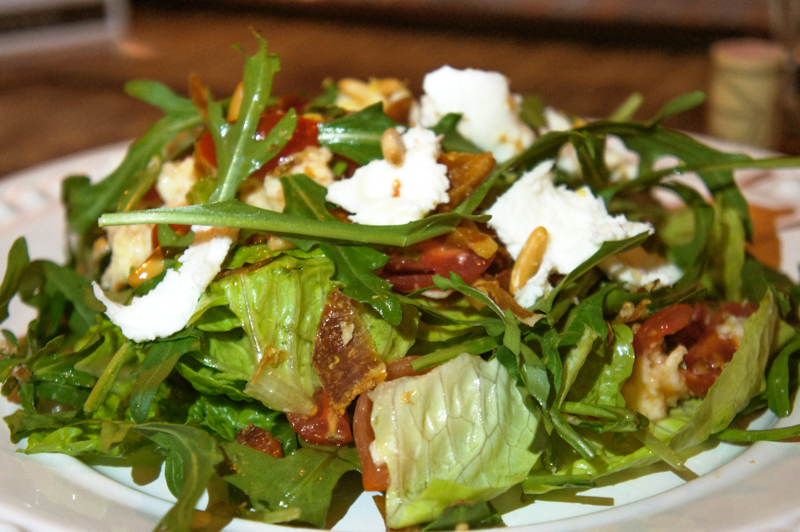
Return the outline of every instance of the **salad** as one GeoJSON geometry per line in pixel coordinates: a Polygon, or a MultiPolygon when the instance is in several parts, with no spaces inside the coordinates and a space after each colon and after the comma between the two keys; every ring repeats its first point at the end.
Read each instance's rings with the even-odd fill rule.
{"type": "Polygon", "coordinates": [[[242,81],[232,96],[217,100],[193,74],[188,99],[153,81],[130,81],[126,92],[162,109],[165,116],[131,146],[119,167],[99,183],[76,175],[63,181],[70,256],[65,264],[30,259],[24,238],[13,243],[0,289],[0,318],[15,296],[38,311],[23,335],[4,330],[0,361],[3,395],[20,407],[4,419],[21,453],[58,453],[132,467],[159,464],[176,502],[156,530],[190,531],[206,516],[323,527],[343,476],[355,471],[367,492],[374,492],[388,529],[473,529],[503,524],[491,499],[518,486],[526,499],[559,489],[586,489],[619,473],[661,462],[683,473],[686,459],[709,439],[736,441],[778,440],[800,435],[800,427],[748,431],[754,411],[788,417],[797,383],[799,287],[777,269],[776,255],[753,246],[754,219],[732,176],[735,169],[798,166],[795,157],[760,159],[719,151],[664,125],[665,119],[703,103],[701,92],[680,96],[649,121],[632,121],[641,99],[634,95],[605,120],[584,121],[512,92],[501,73],[443,67],[426,75],[419,98],[397,79],[330,80],[316,96],[270,94],[280,64],[259,35],[259,51],[246,57],[242,81]],[[687,173],[699,176],[700,190],[679,178],[687,173]],[[207,490],[207,510],[194,509],[207,490]]]}

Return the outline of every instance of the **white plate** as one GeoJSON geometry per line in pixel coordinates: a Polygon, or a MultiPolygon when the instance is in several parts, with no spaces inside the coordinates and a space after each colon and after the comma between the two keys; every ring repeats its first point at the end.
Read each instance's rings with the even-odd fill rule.
{"type": "MultiPolygon", "coordinates": [[[[749,446],[719,444],[690,459],[687,465],[701,477],[687,483],[665,468],[653,468],[651,474],[639,476],[613,486],[599,487],[579,494],[584,503],[558,502],[556,495],[504,514],[506,525],[530,532],[581,531],[585,530],[654,532],[675,530],[728,532],[741,531],[800,531],[800,445],[788,443],[759,443],[749,446]],[[597,505],[611,498],[616,502],[614,506],[597,505]]],[[[128,469],[104,467],[90,468],[78,460],[62,455],[24,455],[16,452],[4,423],[0,423],[0,532],[58,532],[95,530],[150,532],[173,500],[162,480],[143,487],[134,485],[128,469]]],[[[5,270],[5,253],[18,236],[26,236],[31,257],[64,260],[63,211],[58,200],[61,177],[77,172],[99,177],[110,172],[125,152],[122,143],[64,158],[0,180],[0,272],[5,270]]],[[[800,206],[800,171],[744,172],[737,174],[752,202],[773,207],[800,206]]],[[[381,530],[385,528],[369,494],[363,494],[333,529],[352,532],[381,530]]],[[[800,227],[784,219],[782,268],[796,278],[800,255],[800,227]]],[[[11,319],[2,326],[17,331],[23,330],[32,313],[14,301],[11,319]]],[[[287,528],[236,520],[225,529],[232,531],[283,531],[287,528]]],[[[513,493],[496,503],[499,509],[512,508],[517,494],[513,493]]],[[[776,427],[800,423],[800,407],[794,415],[777,423],[776,427]]],[[[767,413],[756,424],[763,429],[775,425],[775,417],[767,413]]],[[[15,407],[0,398],[0,415],[8,415],[15,407]]]]}

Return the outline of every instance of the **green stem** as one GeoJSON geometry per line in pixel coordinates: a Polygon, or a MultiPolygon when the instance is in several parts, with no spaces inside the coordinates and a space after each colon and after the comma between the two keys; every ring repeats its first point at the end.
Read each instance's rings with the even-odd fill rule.
{"type": "Polygon", "coordinates": [[[462,353],[477,354],[484,353],[496,348],[500,345],[494,338],[488,337],[481,338],[439,350],[420,357],[412,362],[411,365],[415,372],[420,372],[424,370],[444,363],[456,357],[462,353]]]}
{"type": "Polygon", "coordinates": [[[110,361],[99,378],[86,401],[84,407],[84,412],[95,412],[100,405],[104,402],[108,394],[112,389],[120,370],[125,363],[127,363],[136,351],[132,344],[126,343],[119,348],[110,361]]]}

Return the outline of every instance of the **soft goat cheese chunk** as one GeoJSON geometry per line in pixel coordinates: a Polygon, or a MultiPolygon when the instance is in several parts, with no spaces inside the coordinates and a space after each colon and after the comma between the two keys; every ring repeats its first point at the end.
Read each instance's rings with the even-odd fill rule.
{"type": "Polygon", "coordinates": [[[425,76],[423,83],[424,95],[420,98],[419,124],[425,127],[434,127],[447,113],[458,113],[462,115],[457,127],[458,132],[482,149],[491,151],[497,162],[502,163],[531,145],[535,137],[534,132],[519,119],[517,98],[510,94],[508,80],[500,73],[472,69],[458,70],[446,65],[425,76]]]}
{"type": "Polygon", "coordinates": [[[541,225],[548,231],[549,239],[539,270],[514,296],[523,307],[529,307],[552,289],[548,279],[552,273],[568,274],[600,249],[603,242],[622,240],[644,232],[653,233],[651,224],[629,221],[622,215],[610,216],[603,200],[594,196],[587,186],[573,192],[565,186],[554,186],[552,170],[554,162],[550,160],[541,163],[524,175],[487,210],[492,217],[488,223],[495,230],[515,260],[532,231],[541,225]]]}
{"type": "Polygon", "coordinates": [[[446,174],[447,167],[436,162],[440,153],[439,139],[436,134],[427,129],[417,126],[407,130],[402,136],[406,152],[403,164],[397,168],[381,158],[357,169],[352,177],[332,183],[328,188],[326,200],[336,204],[353,213],[349,218],[356,223],[370,225],[398,225],[421,219],[439,204],[449,201],[448,190],[450,183],[446,174]]]}
{"type": "Polygon", "coordinates": [[[105,228],[108,242],[111,253],[111,258],[109,264],[103,272],[100,281],[103,288],[109,290],[122,288],[127,282],[132,270],[141,265],[153,252],[152,235],[154,226],[150,224],[140,224],[142,225],[119,226],[113,226],[105,228]]]}
{"type": "Polygon", "coordinates": [[[194,241],[179,258],[180,266],[178,270],[169,270],[159,284],[146,295],[134,298],[128,306],[111,301],[96,283],[93,283],[94,294],[106,307],[106,314],[111,321],[120,328],[125,337],[136,342],[150,341],[160,337],[166,337],[182,329],[187,325],[195,310],[199,298],[220,270],[222,264],[238,230],[223,228],[193,228],[195,235],[194,241]]]}
{"type": "Polygon", "coordinates": [[[296,174],[304,174],[320,185],[327,187],[334,181],[334,174],[328,165],[334,155],[328,147],[311,147],[307,148],[301,152],[291,155],[289,163],[278,167],[275,172],[280,172],[280,175],[266,175],[264,179],[248,178],[240,187],[240,200],[244,203],[260,208],[277,212],[282,212],[285,206],[285,200],[280,176],[285,176],[296,174]]]}

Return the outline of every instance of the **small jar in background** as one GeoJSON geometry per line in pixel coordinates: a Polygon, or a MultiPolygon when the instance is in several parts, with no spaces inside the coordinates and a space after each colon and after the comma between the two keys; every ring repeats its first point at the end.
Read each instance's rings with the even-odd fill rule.
{"type": "Polygon", "coordinates": [[[724,40],[711,45],[712,72],[707,105],[707,124],[709,135],[762,148],[778,148],[781,125],[781,101],[788,79],[789,57],[784,47],[773,41],[749,38],[724,40]]]}

